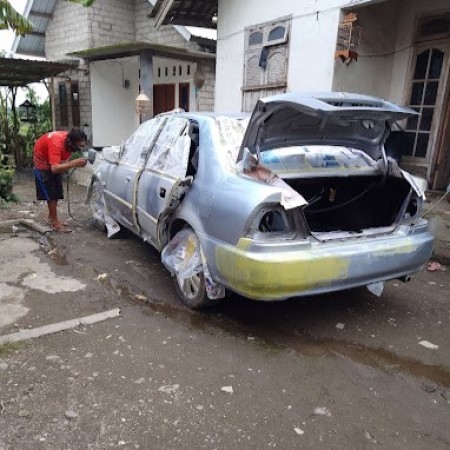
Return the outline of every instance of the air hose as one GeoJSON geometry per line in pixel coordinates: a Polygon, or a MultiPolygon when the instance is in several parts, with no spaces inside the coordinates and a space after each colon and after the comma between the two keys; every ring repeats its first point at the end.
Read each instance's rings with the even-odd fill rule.
{"type": "Polygon", "coordinates": [[[76,222],[85,222],[89,221],[92,217],[92,216],[91,212],[87,217],[80,218],[79,216],[78,218],[73,215],[71,206],[70,195],[70,179],[77,168],[73,168],[67,173],[66,182],[67,207],[68,213],[71,219],[72,219],[76,222]]]}
{"type": "Polygon", "coordinates": [[[424,217],[429,213],[434,210],[437,205],[441,203],[441,202],[446,196],[450,195],[450,184],[449,184],[446,189],[446,190],[442,196],[432,205],[431,205],[429,209],[422,214],[422,217],[424,217]]]}

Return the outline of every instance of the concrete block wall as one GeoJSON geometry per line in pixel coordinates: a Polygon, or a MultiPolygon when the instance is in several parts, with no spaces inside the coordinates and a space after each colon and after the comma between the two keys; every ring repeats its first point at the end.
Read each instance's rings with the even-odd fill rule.
{"type": "Polygon", "coordinates": [[[134,2],[127,0],[96,0],[92,7],[87,8],[89,25],[92,41],[90,47],[96,47],[112,45],[122,42],[130,42],[134,40],[135,36],[134,2]]]}
{"type": "Polygon", "coordinates": [[[88,137],[88,144],[92,143],[92,110],[91,89],[91,85],[89,73],[89,65],[83,62],[80,65],[80,69],[86,69],[79,72],[78,80],[79,82],[80,113],[80,125],[84,130],[88,137]],[[86,124],[89,127],[85,127],[86,124]]]}
{"type": "Polygon", "coordinates": [[[205,75],[205,80],[204,84],[202,88],[198,90],[197,95],[198,111],[214,111],[215,95],[215,60],[205,60],[198,63],[197,70],[201,71],[205,75]]]}
{"type": "Polygon", "coordinates": [[[97,0],[92,7],[87,8],[70,2],[62,1],[57,2],[53,15],[53,20],[49,23],[46,33],[46,57],[50,60],[59,60],[68,59],[67,53],[91,48],[116,44],[120,42],[132,42],[135,38],[135,18],[133,1],[111,0],[97,0]]]}
{"type": "Polygon", "coordinates": [[[67,53],[87,48],[89,49],[90,35],[87,17],[89,8],[69,2],[64,1],[60,1],[56,4],[52,19],[49,23],[46,31],[45,48],[46,58],[49,60],[63,60],[68,58],[67,53]]]}

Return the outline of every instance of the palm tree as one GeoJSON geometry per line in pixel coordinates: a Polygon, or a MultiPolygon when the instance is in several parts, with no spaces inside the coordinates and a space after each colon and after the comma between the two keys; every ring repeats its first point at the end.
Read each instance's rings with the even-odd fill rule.
{"type": "MultiPolygon", "coordinates": [[[[32,31],[33,26],[26,18],[21,15],[13,8],[8,0],[0,0],[0,30],[5,29],[11,28],[17,35],[24,35],[32,31]]],[[[68,0],[82,5],[86,7],[92,6],[95,0],[68,0]]]]}
{"type": "Polygon", "coordinates": [[[23,35],[32,31],[32,24],[26,19],[22,16],[13,8],[8,0],[0,0],[0,30],[5,29],[11,28],[17,35],[23,35]]]}

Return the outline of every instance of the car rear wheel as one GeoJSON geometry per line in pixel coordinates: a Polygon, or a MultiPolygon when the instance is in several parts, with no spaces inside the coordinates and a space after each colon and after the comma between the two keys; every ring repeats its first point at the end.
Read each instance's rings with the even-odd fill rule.
{"type": "MultiPolygon", "coordinates": [[[[189,277],[185,278],[175,275],[174,279],[177,292],[184,304],[193,309],[201,309],[212,306],[217,305],[219,300],[210,299],[207,297],[206,290],[205,276],[203,270],[189,277]]],[[[189,230],[195,237],[197,241],[199,241],[193,230],[189,229],[189,230]]]]}

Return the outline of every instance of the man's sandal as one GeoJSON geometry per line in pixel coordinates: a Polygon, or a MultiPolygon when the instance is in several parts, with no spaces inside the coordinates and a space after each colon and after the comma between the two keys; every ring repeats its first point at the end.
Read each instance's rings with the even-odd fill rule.
{"type": "MultiPolygon", "coordinates": [[[[69,224],[67,221],[61,221],[60,223],[64,226],[66,227],[70,225],[69,224]]],[[[52,221],[51,220],[47,218],[46,221],[46,222],[48,225],[52,225],[52,221]]]]}
{"type": "Polygon", "coordinates": [[[53,226],[53,230],[54,232],[67,233],[73,232],[73,230],[69,227],[62,224],[55,226],[53,226]]]}

